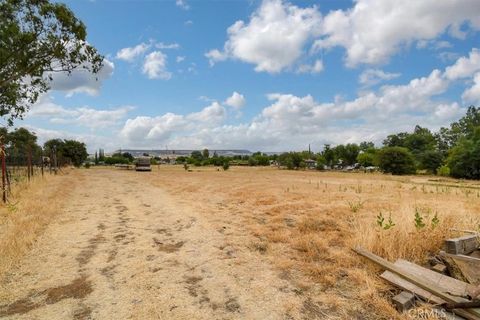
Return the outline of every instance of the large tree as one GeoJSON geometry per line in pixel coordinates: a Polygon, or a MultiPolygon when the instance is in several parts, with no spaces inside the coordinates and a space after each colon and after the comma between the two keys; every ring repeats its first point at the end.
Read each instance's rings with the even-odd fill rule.
{"type": "Polygon", "coordinates": [[[94,73],[98,73],[102,66],[103,57],[97,53],[96,49],[86,42],[86,27],[65,4],[53,3],[47,0],[0,0],[0,117],[4,117],[11,126],[15,118],[21,118],[31,105],[37,101],[39,95],[49,89],[53,73],[60,72],[66,72],[70,74],[75,68],[82,68],[94,73]]]}
{"type": "Polygon", "coordinates": [[[449,168],[452,176],[457,178],[480,179],[480,126],[475,129],[471,135],[471,139],[461,138],[455,147],[451,149],[447,162],[449,168]]]}
{"type": "Polygon", "coordinates": [[[480,109],[474,106],[470,106],[467,111],[466,115],[462,117],[459,121],[451,123],[450,128],[442,127],[439,132],[436,136],[438,147],[444,154],[447,154],[448,150],[456,145],[463,138],[472,139],[476,128],[480,127],[480,109]]]}
{"type": "Polygon", "coordinates": [[[390,173],[395,175],[410,174],[415,173],[415,167],[414,158],[411,152],[407,148],[401,147],[385,147],[380,149],[378,153],[378,164],[381,170],[386,173],[390,173]]]}
{"type": "Polygon", "coordinates": [[[88,156],[88,152],[87,152],[85,143],[73,140],[64,140],[64,143],[61,151],[64,157],[70,160],[73,165],[78,167],[79,166],[86,160],[88,156]]]}

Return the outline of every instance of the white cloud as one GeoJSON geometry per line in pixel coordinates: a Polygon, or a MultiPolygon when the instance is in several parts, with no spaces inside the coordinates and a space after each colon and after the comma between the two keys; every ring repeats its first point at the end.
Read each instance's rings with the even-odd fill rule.
{"type": "Polygon", "coordinates": [[[156,117],[152,117],[140,116],[127,120],[121,132],[122,136],[131,143],[144,146],[153,143],[168,143],[170,138],[183,134],[201,134],[202,132],[211,130],[222,123],[225,119],[226,115],[226,109],[217,102],[213,102],[212,104],[197,112],[186,115],[181,115],[169,113],[156,117]]]}
{"type": "Polygon", "coordinates": [[[360,63],[377,64],[387,62],[389,57],[397,52],[403,47],[407,46],[414,42],[435,39],[447,31],[453,36],[460,38],[464,36],[459,26],[467,26],[475,30],[480,30],[480,2],[476,0],[451,0],[447,1],[427,0],[418,1],[414,0],[383,0],[379,1],[369,0],[357,0],[353,8],[346,10],[333,11],[324,17],[323,30],[323,37],[315,42],[315,49],[328,48],[342,46],[347,50],[346,57],[347,65],[354,66],[360,63]]]}
{"type": "Polygon", "coordinates": [[[457,60],[460,56],[461,55],[455,52],[445,51],[444,52],[440,52],[437,56],[441,61],[445,63],[450,62],[457,60]]]}
{"type": "Polygon", "coordinates": [[[176,2],[175,2],[177,6],[184,10],[189,10],[190,8],[190,7],[186,1],[187,0],[176,0],[176,2]]]}
{"type": "Polygon", "coordinates": [[[444,49],[452,46],[449,41],[438,39],[446,33],[451,36],[463,39],[467,36],[469,30],[480,31],[480,0],[449,0],[445,1],[429,0],[355,0],[352,9],[330,11],[323,18],[317,6],[302,8],[283,0],[263,0],[259,8],[253,13],[248,21],[239,20],[227,29],[228,38],[222,50],[214,49],[206,53],[211,65],[229,58],[235,59],[255,65],[255,70],[276,73],[294,68],[298,71],[309,70],[304,66],[295,66],[302,57],[315,55],[321,50],[339,46],[346,49],[346,64],[352,67],[361,64],[381,64],[387,62],[392,55],[414,44],[419,48],[444,49]]]}
{"type": "Polygon", "coordinates": [[[321,16],[316,7],[306,8],[300,8],[289,3],[285,3],[280,0],[265,0],[258,9],[252,15],[247,23],[239,20],[227,29],[228,39],[224,46],[223,53],[217,49],[209,51],[206,55],[211,64],[224,60],[228,57],[241,60],[255,65],[255,70],[259,72],[264,71],[272,73],[277,73],[288,68],[302,56],[304,48],[313,35],[319,34],[321,23],[321,16]]]}
{"type": "Polygon", "coordinates": [[[148,79],[161,79],[166,80],[170,79],[172,75],[170,71],[169,73],[166,68],[167,60],[167,56],[160,51],[153,51],[146,56],[144,61],[143,66],[142,72],[147,75],[148,79]]]}
{"type": "Polygon", "coordinates": [[[235,125],[226,125],[226,110],[217,102],[197,113],[182,115],[169,113],[156,117],[138,117],[127,121],[121,134],[128,140],[130,146],[151,146],[167,144],[172,148],[200,148],[206,146],[212,148],[250,148],[254,150],[278,150],[282,151],[302,148],[306,143],[311,142],[320,145],[324,143],[344,143],[368,140],[380,141],[389,133],[408,130],[416,123],[435,129],[459,117],[463,111],[457,103],[436,102],[434,98],[447,90],[449,82],[440,70],[434,70],[426,77],[412,79],[408,84],[393,86],[384,86],[376,92],[361,93],[356,99],[346,101],[338,99],[332,102],[318,103],[312,96],[308,95],[302,97],[289,94],[274,93],[267,96],[271,103],[249,122],[235,125]]]}
{"type": "MultiPolygon", "coordinates": [[[[474,61],[477,50],[473,48],[468,57],[461,58],[443,71],[435,69],[427,76],[413,79],[403,85],[385,85],[374,91],[362,92],[354,99],[350,100],[335,98],[334,101],[318,102],[311,95],[297,96],[292,94],[272,93],[267,96],[270,102],[261,112],[248,122],[234,125],[227,124],[227,111],[216,101],[202,111],[197,113],[182,115],[168,113],[157,117],[138,117],[127,121],[121,132],[131,146],[151,146],[167,144],[172,148],[245,148],[254,150],[277,151],[297,150],[305,147],[309,142],[319,147],[325,143],[339,144],[369,140],[380,142],[389,134],[404,131],[410,131],[417,124],[436,130],[458,119],[466,111],[456,102],[451,102],[440,99],[453,83],[454,79],[469,77],[463,70],[474,61]]],[[[464,99],[480,99],[480,71],[474,78],[474,85],[464,93],[464,99]]],[[[372,76],[366,76],[363,82],[367,83],[379,77],[385,79],[397,76],[376,70],[372,76]]],[[[223,103],[229,105],[229,100],[241,100],[235,93],[223,103]]]]}
{"type": "Polygon", "coordinates": [[[310,73],[314,74],[319,73],[322,71],[323,71],[324,67],[322,60],[316,60],[313,65],[306,64],[302,64],[297,68],[297,72],[300,73],[310,73]]]}
{"type": "Polygon", "coordinates": [[[51,85],[51,90],[65,91],[69,97],[76,93],[85,93],[92,96],[99,95],[103,81],[111,77],[114,71],[114,63],[105,58],[103,61],[103,66],[97,74],[93,74],[85,69],[81,66],[73,70],[71,74],[64,72],[61,73],[57,72],[49,73],[52,78],[51,85]]]}
{"type": "Polygon", "coordinates": [[[480,103],[480,72],[476,74],[475,74],[473,82],[474,82],[472,86],[466,90],[464,92],[462,95],[462,99],[467,102],[470,103],[480,103]]]}
{"type": "Polygon", "coordinates": [[[375,85],[385,81],[388,81],[399,77],[402,75],[399,73],[394,73],[384,72],[383,70],[377,69],[367,69],[362,72],[359,77],[359,83],[367,87],[375,85]]]}
{"type": "Polygon", "coordinates": [[[133,47],[129,47],[123,48],[117,52],[116,57],[118,59],[123,60],[128,62],[132,62],[133,60],[139,56],[143,55],[151,46],[151,44],[143,43],[142,43],[133,47]]]}
{"type": "Polygon", "coordinates": [[[210,66],[213,66],[216,62],[223,61],[227,59],[228,59],[228,55],[223,52],[222,52],[217,49],[213,49],[209,51],[204,55],[209,59],[209,62],[210,66]]]}
{"type": "Polygon", "coordinates": [[[171,44],[161,42],[156,44],[155,43],[155,47],[159,49],[179,49],[180,47],[181,46],[177,43],[169,43],[171,44]]]}
{"type": "Polygon", "coordinates": [[[448,79],[453,80],[470,77],[477,72],[480,71],[480,50],[473,48],[470,53],[468,57],[462,57],[457,60],[453,65],[446,68],[445,75],[448,79]]]}
{"type": "Polygon", "coordinates": [[[51,123],[58,124],[71,124],[86,127],[92,129],[111,127],[119,124],[127,115],[130,111],[134,109],[132,106],[122,106],[111,109],[98,109],[86,106],[81,107],[69,108],[56,104],[51,96],[47,94],[41,96],[35,105],[33,105],[30,111],[27,115],[28,119],[37,118],[47,118],[51,123]]]}
{"type": "Polygon", "coordinates": [[[176,62],[179,63],[185,60],[185,56],[177,56],[176,58],[176,62]]]}
{"type": "Polygon", "coordinates": [[[25,125],[24,127],[33,132],[37,135],[39,144],[42,145],[47,141],[51,139],[71,139],[86,143],[88,152],[93,153],[100,148],[108,150],[113,150],[118,149],[119,146],[109,137],[102,136],[94,134],[78,134],[63,130],[58,130],[46,129],[35,126],[25,125]]]}
{"type": "MultiPolygon", "coordinates": [[[[155,117],[137,115],[131,119],[127,119],[118,134],[122,146],[137,148],[143,147],[154,148],[160,145],[167,145],[171,148],[243,148],[268,151],[272,150],[283,151],[304,148],[309,142],[319,147],[324,143],[345,143],[369,140],[379,142],[390,133],[412,130],[415,123],[435,130],[459,118],[466,111],[456,102],[447,101],[443,96],[452,84],[456,83],[457,79],[465,79],[471,82],[471,68],[475,68],[477,49],[473,49],[467,57],[461,58],[443,71],[434,69],[428,76],[413,79],[403,85],[384,85],[375,90],[360,92],[355,99],[336,98],[332,101],[318,101],[311,95],[298,96],[294,94],[274,93],[268,95],[269,102],[257,115],[247,122],[236,124],[229,124],[230,111],[218,102],[214,101],[200,111],[186,114],[165,113],[155,117]]],[[[97,123],[101,126],[108,125],[108,119],[115,118],[117,124],[123,120],[128,111],[114,109],[93,111],[88,107],[69,109],[60,107],[51,100],[44,100],[44,106],[36,111],[38,117],[42,114],[46,117],[59,113],[65,119],[77,119],[77,124],[97,123]]],[[[480,70],[473,79],[473,85],[464,92],[463,99],[468,100],[479,99],[480,70]]],[[[230,106],[240,105],[240,94],[235,92],[222,104],[230,106]]]]}
{"type": "Polygon", "coordinates": [[[243,95],[235,91],[232,95],[225,100],[225,105],[229,106],[235,109],[239,109],[243,107],[244,106],[246,101],[243,95]]]}

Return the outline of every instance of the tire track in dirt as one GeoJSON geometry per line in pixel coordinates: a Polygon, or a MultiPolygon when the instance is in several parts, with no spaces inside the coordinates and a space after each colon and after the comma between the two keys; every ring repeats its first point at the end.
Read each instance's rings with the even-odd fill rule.
{"type": "MultiPolygon", "coordinates": [[[[106,169],[93,169],[78,172],[86,177],[78,192],[70,198],[70,204],[58,221],[50,226],[15,274],[10,276],[11,290],[8,301],[0,301],[0,315],[10,319],[196,319],[278,319],[289,318],[287,310],[291,301],[298,299],[292,290],[279,290],[288,286],[288,281],[280,279],[268,263],[259,259],[258,255],[237,245],[230,245],[229,233],[243,231],[227,226],[220,228],[199,211],[195,205],[182,202],[169,195],[160,188],[153,187],[144,180],[153,178],[150,174],[106,169]]],[[[238,221],[232,225],[242,225],[238,221]]]]}

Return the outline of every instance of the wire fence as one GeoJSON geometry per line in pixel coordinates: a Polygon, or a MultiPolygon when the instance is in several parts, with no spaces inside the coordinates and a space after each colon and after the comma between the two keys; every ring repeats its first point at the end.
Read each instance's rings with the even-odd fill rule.
{"type": "Polygon", "coordinates": [[[22,182],[30,182],[36,177],[42,177],[46,174],[57,174],[62,166],[66,164],[62,159],[57,159],[57,151],[52,151],[49,155],[45,155],[45,151],[35,152],[28,151],[20,152],[6,149],[2,146],[0,146],[0,154],[1,176],[2,177],[1,184],[2,201],[6,203],[12,194],[12,186],[13,186],[22,182]]]}

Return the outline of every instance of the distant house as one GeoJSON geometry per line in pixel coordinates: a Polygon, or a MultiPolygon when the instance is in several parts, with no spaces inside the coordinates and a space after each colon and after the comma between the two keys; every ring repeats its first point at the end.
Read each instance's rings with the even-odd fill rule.
{"type": "Polygon", "coordinates": [[[306,159],[305,161],[304,159],[304,162],[306,166],[306,168],[311,169],[315,169],[317,165],[317,162],[314,160],[310,159],[306,159]]]}

